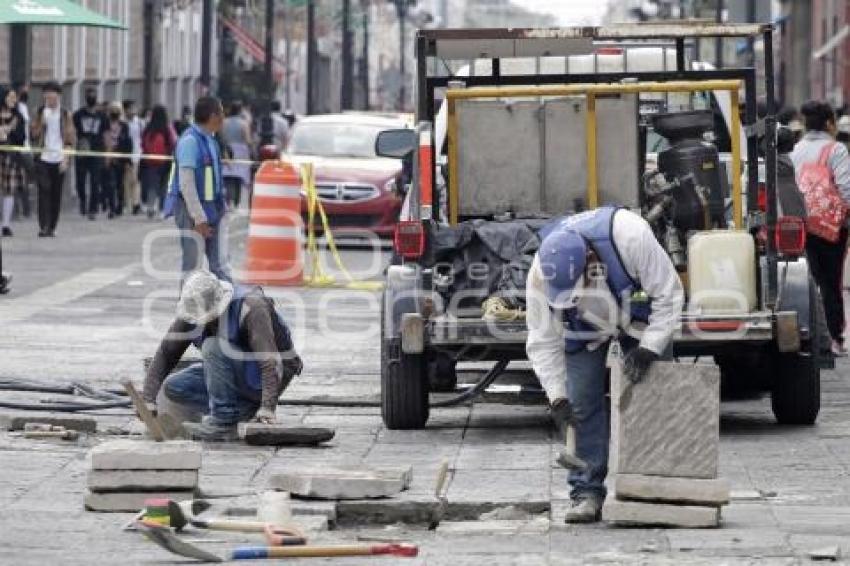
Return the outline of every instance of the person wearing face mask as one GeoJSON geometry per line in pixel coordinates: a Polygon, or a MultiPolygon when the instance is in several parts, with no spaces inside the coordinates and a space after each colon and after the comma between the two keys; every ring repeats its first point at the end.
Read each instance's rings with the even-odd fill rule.
{"type": "Polygon", "coordinates": [[[626,353],[623,366],[624,376],[636,385],[642,380],[653,362],[666,353],[679,322],[684,302],[683,286],[673,264],[645,220],[627,209],[606,206],[553,221],[541,230],[542,243],[530,269],[527,281],[527,356],[550,401],[551,415],[560,432],[573,425],[576,437],[576,456],[588,464],[586,469],[569,471],[571,505],[566,514],[567,523],[586,523],[600,520],[602,504],[606,495],[605,481],[608,457],[609,419],[605,398],[607,353],[611,343],[617,339],[626,353]]]}
{"type": "MultiPolygon", "coordinates": [[[[34,168],[35,164],[33,153],[21,153],[20,158],[26,177],[26,183],[20,190],[16,196],[20,212],[24,218],[30,218],[32,209],[30,198],[30,186],[35,184],[34,168]]],[[[25,141],[23,145],[29,149],[31,146],[30,137],[31,119],[28,104],[29,88],[29,84],[25,83],[17,83],[14,88],[18,96],[18,103],[17,108],[24,120],[25,124],[25,141]]]]}
{"type": "MultiPolygon", "coordinates": [[[[85,95],[86,105],[75,112],[73,117],[74,127],[77,133],[77,150],[87,152],[104,152],[105,142],[104,137],[108,128],[108,120],[98,107],[97,90],[93,88],[87,88],[85,95]]],[[[76,180],[76,188],[79,202],[80,215],[88,215],[89,220],[95,220],[99,207],[104,204],[101,195],[104,161],[102,157],[82,155],[77,157],[75,162],[76,180]],[[87,199],[86,184],[88,179],[89,190],[87,199]]]]}
{"type": "Polygon", "coordinates": [[[141,213],[141,202],[140,165],[142,150],[142,132],[145,126],[143,120],[137,113],[135,101],[126,99],[122,104],[132,146],[132,157],[126,167],[124,178],[124,198],[133,215],[141,213]]]}
{"type": "Polygon", "coordinates": [[[103,189],[104,193],[104,200],[108,207],[108,218],[112,219],[116,215],[120,216],[123,212],[125,204],[124,183],[125,171],[130,161],[129,157],[132,153],[133,147],[128,124],[123,120],[122,106],[117,101],[108,106],[108,125],[105,136],[105,152],[127,154],[128,158],[122,157],[109,156],[105,158],[104,183],[103,189]]]}
{"type": "MultiPolygon", "coordinates": [[[[13,234],[10,224],[14,205],[15,194],[26,184],[25,172],[21,163],[20,154],[7,151],[0,153],[0,195],[2,199],[0,206],[0,227],[2,227],[2,236],[10,238],[13,234]]],[[[15,90],[0,87],[0,145],[20,146],[24,144],[26,137],[25,133],[26,129],[24,119],[17,109],[17,96],[15,90]]]]}

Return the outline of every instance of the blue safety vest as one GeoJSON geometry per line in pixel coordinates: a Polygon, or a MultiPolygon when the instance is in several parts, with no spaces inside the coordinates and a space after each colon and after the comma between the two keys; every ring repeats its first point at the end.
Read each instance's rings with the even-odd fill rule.
{"type": "MultiPolygon", "coordinates": [[[[181,141],[187,137],[194,137],[198,148],[198,157],[194,167],[195,177],[195,185],[198,196],[210,225],[216,225],[224,215],[226,203],[222,183],[222,176],[220,160],[214,159],[212,150],[209,145],[208,136],[201,132],[196,125],[190,125],[181,136],[181,141]]],[[[163,212],[166,217],[173,215],[176,201],[180,198],[180,174],[176,159],[176,149],[168,183],[169,189],[163,205],[163,212]]]]}
{"type": "MultiPolygon", "coordinates": [[[[224,329],[227,335],[218,337],[225,339],[235,351],[244,352],[250,355],[250,350],[240,342],[240,316],[245,297],[257,288],[238,285],[234,287],[234,292],[225,314],[224,329]]],[[[243,371],[247,384],[256,391],[261,391],[262,387],[261,372],[259,364],[256,360],[235,360],[244,365],[243,371]]],[[[196,347],[200,349],[205,339],[213,336],[206,329],[193,342],[196,347]]]]}
{"type": "MultiPolygon", "coordinates": [[[[606,206],[570,216],[556,219],[544,226],[540,232],[541,241],[556,229],[567,228],[578,232],[593,249],[606,270],[606,282],[610,291],[621,308],[625,299],[629,299],[629,314],[632,320],[647,322],[651,311],[650,301],[637,301],[631,300],[634,295],[642,291],[639,283],[633,279],[624,266],[619,252],[613,240],[613,219],[619,208],[610,206],[606,206]]],[[[577,311],[571,310],[564,313],[564,323],[567,331],[592,333],[598,329],[583,320],[577,311]]],[[[581,350],[591,341],[567,337],[566,342],[566,351],[571,354],[581,350]]]]}

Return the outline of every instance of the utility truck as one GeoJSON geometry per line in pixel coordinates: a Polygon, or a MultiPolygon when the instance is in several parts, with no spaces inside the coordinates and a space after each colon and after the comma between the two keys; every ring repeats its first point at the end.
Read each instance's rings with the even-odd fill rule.
{"type": "Polygon", "coordinates": [[[525,359],[526,326],[522,314],[525,275],[539,241],[538,230],[551,219],[604,205],[622,206],[643,214],[676,267],[688,298],[674,342],[674,356],[710,357],[720,366],[723,389],[770,391],[774,416],[782,424],[813,424],[819,412],[823,324],[818,294],[806,263],[804,219],[780,216],[776,185],[775,110],[771,25],[687,22],[551,29],[424,30],[417,35],[417,132],[389,131],[378,136],[377,154],[412,159],[414,175],[394,238],[396,259],[387,271],[381,324],[382,415],[389,429],[423,428],[429,419],[429,393],[455,389],[457,363],[493,361],[493,367],[473,391],[479,391],[494,381],[511,361],[525,359]],[[696,42],[717,38],[762,42],[765,69],[741,68],[715,70],[688,58],[696,42]],[[766,99],[767,115],[757,123],[757,90],[766,99]],[[760,151],[763,156],[764,182],[759,179],[760,151]],[[501,307],[488,311],[494,299],[501,307]]]}

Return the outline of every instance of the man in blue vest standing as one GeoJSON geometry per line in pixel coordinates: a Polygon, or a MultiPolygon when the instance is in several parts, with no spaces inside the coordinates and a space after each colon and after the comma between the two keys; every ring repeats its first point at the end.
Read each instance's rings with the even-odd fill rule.
{"type": "Polygon", "coordinates": [[[222,254],[223,235],[221,229],[226,207],[219,148],[214,136],[222,128],[224,113],[220,100],[213,97],[200,97],[196,103],[194,113],[195,122],[184,130],[176,146],[168,192],[163,205],[163,212],[166,217],[173,215],[181,233],[182,263],[183,278],[192,270],[201,268],[201,256],[206,255],[209,265],[209,270],[221,279],[230,281],[230,273],[222,254]]]}
{"type": "Polygon", "coordinates": [[[684,300],[682,285],[673,264],[648,225],[640,216],[625,209],[603,207],[552,222],[541,231],[542,242],[529,273],[527,284],[527,355],[549,399],[552,417],[561,432],[568,423],[574,426],[576,437],[575,455],[587,464],[584,470],[570,470],[571,502],[565,519],[569,523],[599,521],[606,492],[604,482],[607,475],[609,420],[605,397],[606,385],[606,360],[610,343],[618,339],[625,352],[624,373],[634,383],[640,382],[653,362],[665,354],[680,318],[684,300]]]}
{"type": "Polygon", "coordinates": [[[196,439],[211,441],[225,441],[237,438],[237,422],[251,420],[264,423],[274,423],[277,400],[295,375],[301,374],[302,363],[295,350],[288,327],[260,287],[234,286],[206,271],[198,270],[187,275],[177,308],[177,316],[160,345],[147,372],[142,395],[151,410],[166,413],[184,424],[184,428],[196,439]],[[169,375],[191,344],[200,350],[202,362],[169,375]]]}

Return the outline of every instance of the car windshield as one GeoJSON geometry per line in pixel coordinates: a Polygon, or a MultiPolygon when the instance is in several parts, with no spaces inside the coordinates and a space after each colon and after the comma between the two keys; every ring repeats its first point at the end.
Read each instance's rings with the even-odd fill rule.
{"type": "Polygon", "coordinates": [[[291,153],[301,155],[313,155],[331,157],[342,157],[371,158],[376,157],[375,148],[376,138],[380,132],[388,127],[371,124],[324,123],[300,123],[295,128],[289,149],[291,153]]]}

